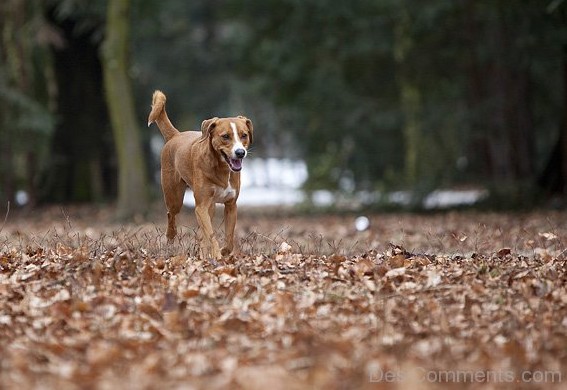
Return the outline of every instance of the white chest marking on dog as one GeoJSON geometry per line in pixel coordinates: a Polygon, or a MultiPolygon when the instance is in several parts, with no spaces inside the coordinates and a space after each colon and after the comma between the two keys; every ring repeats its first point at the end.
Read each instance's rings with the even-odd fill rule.
{"type": "Polygon", "coordinates": [[[229,175],[229,179],[228,180],[227,187],[223,188],[219,186],[215,186],[214,191],[214,201],[218,203],[223,203],[230,200],[236,196],[236,192],[234,188],[233,189],[230,183],[230,173],[229,175]]]}
{"type": "Polygon", "coordinates": [[[243,145],[238,134],[237,128],[235,123],[230,121],[230,125],[233,131],[234,139],[234,144],[232,150],[232,158],[236,158],[235,150],[241,149],[245,150],[245,152],[244,156],[246,156],[246,150],[243,145]]]}

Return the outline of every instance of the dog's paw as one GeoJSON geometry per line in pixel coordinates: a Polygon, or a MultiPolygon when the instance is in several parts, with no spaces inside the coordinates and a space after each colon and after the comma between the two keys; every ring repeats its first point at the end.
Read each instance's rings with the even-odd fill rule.
{"type": "Polygon", "coordinates": [[[166,234],[166,235],[168,242],[168,243],[172,243],[177,234],[177,232],[175,228],[168,227],[166,234]]]}

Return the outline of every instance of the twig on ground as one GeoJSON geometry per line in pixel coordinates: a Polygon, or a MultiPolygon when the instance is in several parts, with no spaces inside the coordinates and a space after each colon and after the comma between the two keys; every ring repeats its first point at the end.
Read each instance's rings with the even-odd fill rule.
{"type": "Polygon", "coordinates": [[[8,217],[10,209],[10,203],[8,200],[7,204],[7,208],[4,220],[2,226],[0,228],[0,233],[2,232],[7,222],[8,217]]]}
{"type": "Polygon", "coordinates": [[[61,207],[60,210],[64,217],[70,231],[72,229],[72,225],[70,219],[68,215],[65,211],[63,207],[61,207]]]}

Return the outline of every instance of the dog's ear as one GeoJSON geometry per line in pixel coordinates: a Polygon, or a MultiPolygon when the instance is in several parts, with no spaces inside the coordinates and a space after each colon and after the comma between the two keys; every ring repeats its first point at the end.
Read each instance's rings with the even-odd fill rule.
{"type": "Polygon", "coordinates": [[[201,125],[201,130],[203,134],[203,136],[207,137],[211,135],[212,132],[216,125],[217,120],[220,119],[217,117],[213,117],[215,118],[208,119],[203,121],[201,125]]]}
{"type": "Polygon", "coordinates": [[[245,121],[247,128],[248,126],[249,131],[250,143],[254,142],[253,141],[253,125],[251,120],[246,117],[242,116],[239,116],[237,117],[245,121]]]}

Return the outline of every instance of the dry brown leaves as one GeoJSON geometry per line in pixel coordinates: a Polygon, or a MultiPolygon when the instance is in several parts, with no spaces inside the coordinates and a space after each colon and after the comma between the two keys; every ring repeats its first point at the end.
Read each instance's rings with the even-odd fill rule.
{"type": "Polygon", "coordinates": [[[218,262],[195,258],[193,232],[189,227],[175,247],[167,247],[160,227],[147,222],[125,227],[103,224],[97,214],[48,223],[41,217],[11,221],[0,234],[0,386],[7,388],[240,388],[244,389],[363,388],[436,388],[451,385],[458,388],[565,388],[567,381],[567,233],[566,215],[558,213],[520,215],[448,214],[428,216],[394,215],[371,216],[371,229],[359,234],[353,228],[353,217],[276,218],[255,216],[249,219],[241,212],[239,228],[242,253],[218,262]]]}

